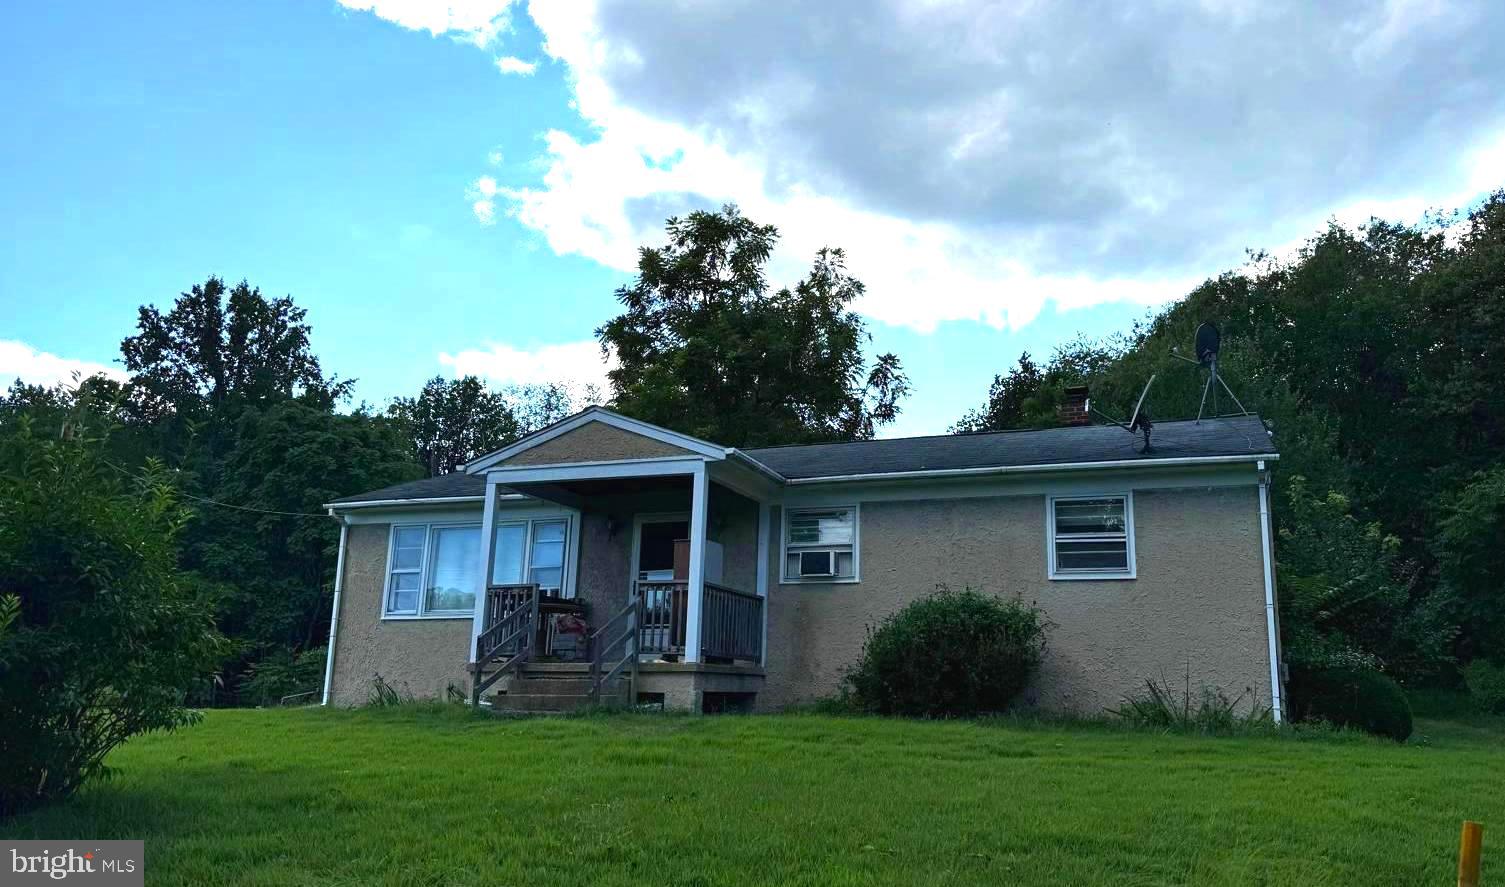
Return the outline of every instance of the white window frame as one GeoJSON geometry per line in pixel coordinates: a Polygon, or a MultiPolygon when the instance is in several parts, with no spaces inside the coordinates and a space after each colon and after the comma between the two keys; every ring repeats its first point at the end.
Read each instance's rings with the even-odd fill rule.
{"type": "MultiPolygon", "coordinates": [[[[429,611],[425,609],[426,592],[430,574],[433,532],[438,529],[463,529],[474,528],[483,535],[482,523],[471,521],[455,522],[436,521],[393,523],[390,529],[382,600],[381,621],[394,621],[458,619],[474,619],[474,606],[468,610],[441,610],[429,611]],[[389,611],[392,592],[393,564],[396,546],[396,537],[399,530],[421,528],[424,533],[423,553],[418,571],[420,579],[416,611],[412,613],[393,613],[389,611]]],[[[485,570],[485,550],[483,546],[479,569],[485,570]]]]}
{"type": "Polygon", "coordinates": [[[855,584],[861,582],[861,509],[859,504],[840,504],[813,506],[785,506],[780,516],[780,584],[855,584]],[[792,515],[802,512],[822,512],[848,509],[853,514],[853,532],[852,547],[853,575],[849,577],[805,577],[788,575],[789,538],[792,515]]]}
{"type": "Polygon", "coordinates": [[[493,526],[491,539],[483,542],[494,547],[487,552],[487,563],[483,565],[484,587],[492,588],[492,573],[495,563],[495,542],[496,530],[505,526],[524,526],[526,531],[522,565],[523,584],[528,584],[531,577],[533,548],[535,540],[535,526],[540,523],[565,523],[565,534],[559,594],[562,599],[573,599],[576,595],[574,579],[574,560],[578,523],[573,513],[557,513],[559,514],[507,517],[498,514],[493,526]]]}
{"type": "MultiPolygon", "coordinates": [[[[1120,491],[1047,496],[1045,513],[1046,535],[1046,557],[1048,580],[1131,580],[1137,578],[1133,491],[1120,491]],[[1064,502],[1121,498],[1124,502],[1127,570],[1057,570],[1055,506],[1057,502],[1064,502]]],[[[1063,538],[1069,539],[1074,538],[1069,535],[1063,538]]]]}

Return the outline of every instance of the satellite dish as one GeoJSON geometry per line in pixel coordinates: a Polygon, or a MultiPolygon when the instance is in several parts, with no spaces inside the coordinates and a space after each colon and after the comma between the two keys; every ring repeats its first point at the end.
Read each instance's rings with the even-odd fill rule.
{"type": "Polygon", "coordinates": [[[1221,337],[1218,328],[1210,322],[1202,322],[1196,330],[1194,342],[1196,362],[1204,366],[1208,366],[1215,362],[1220,348],[1221,337]]]}
{"type": "MultiPolygon", "coordinates": [[[[1152,374],[1149,378],[1136,404],[1128,426],[1131,431],[1138,430],[1141,420],[1141,412],[1148,393],[1156,378],[1156,374],[1152,374]]],[[[1143,418],[1146,429],[1150,428],[1148,415],[1146,412],[1143,418]]]]}

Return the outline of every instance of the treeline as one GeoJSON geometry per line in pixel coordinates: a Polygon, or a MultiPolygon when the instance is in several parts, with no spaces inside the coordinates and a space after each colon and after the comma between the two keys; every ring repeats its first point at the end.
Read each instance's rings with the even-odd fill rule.
{"type": "Polygon", "coordinates": [[[27,570],[59,578],[68,571],[41,561],[27,528],[10,525],[41,483],[61,482],[36,464],[56,457],[44,441],[72,438],[66,456],[99,469],[112,483],[98,483],[100,501],[130,502],[140,484],[166,485],[188,517],[172,534],[182,583],[209,603],[222,645],[212,679],[197,681],[186,700],[193,704],[266,704],[321,685],[339,527],[319,507],[335,498],[448,471],[593,402],[608,402],[633,415],[732,444],[865,438],[894,417],[907,386],[896,358],[884,354],[867,367],[863,321],[847,307],[862,285],[846,273],[839,250],[820,253],[807,277],[785,288],[771,288],[762,273],[777,233],[728,209],[668,221],[668,244],[644,250],[638,279],[616,293],[624,311],[597,332],[619,358],[610,393],[552,383],[491,389],[477,378],[432,379],[414,394],[379,407],[349,403],[354,381],[330,374],[315,355],[307,313],[289,297],[269,297],[245,281],[232,286],[214,276],[178,295],[169,308],[140,307],[135,331],[120,344],[125,383],[99,376],[52,388],[14,383],[0,403],[0,543],[0,557],[17,561],[10,576],[0,576],[0,606],[12,595],[20,602],[9,641],[0,636],[0,677],[30,687],[20,656],[7,665],[5,645],[56,644],[58,612],[37,586],[9,581],[27,570]]]}
{"type": "Polygon", "coordinates": [[[1079,339],[1057,349],[1042,365],[1025,353],[1014,367],[994,379],[986,403],[962,417],[956,431],[1052,426],[1066,386],[1087,383],[1096,407],[1126,417],[1151,373],[1158,377],[1147,403],[1155,419],[1194,417],[1206,376],[1174,355],[1190,356],[1196,325],[1214,320],[1223,332],[1221,371],[1245,405],[1271,423],[1282,454],[1275,473],[1278,575],[1285,655],[1294,668],[1357,666],[1380,669],[1404,683],[1456,682],[1461,665],[1480,659],[1505,662],[1505,211],[1505,192],[1497,192],[1471,213],[1432,216],[1414,226],[1375,221],[1354,230],[1333,223],[1290,257],[1252,256],[1248,267],[1207,281],[1182,300],[1121,335],[1102,341],[1079,339]]]}

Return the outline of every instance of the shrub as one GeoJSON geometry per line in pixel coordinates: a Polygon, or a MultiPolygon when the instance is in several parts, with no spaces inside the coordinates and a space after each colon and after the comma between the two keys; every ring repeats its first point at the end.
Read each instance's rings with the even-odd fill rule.
{"type": "Polygon", "coordinates": [[[1409,737],[1413,729],[1411,708],[1400,686],[1385,675],[1369,668],[1294,669],[1288,685],[1292,717],[1297,720],[1322,720],[1337,726],[1351,726],[1401,742],[1409,737]]]}
{"type": "Polygon", "coordinates": [[[846,684],[857,707],[874,713],[929,717],[967,716],[1004,710],[1021,691],[1039,664],[1045,643],[1046,624],[1042,612],[1035,606],[985,595],[970,589],[954,592],[941,586],[936,593],[911,603],[870,630],[860,662],[846,674],[846,684]]]}
{"type": "Polygon", "coordinates": [[[1476,659],[1464,669],[1463,674],[1469,693],[1470,701],[1474,707],[1484,712],[1505,714],[1505,667],[1483,659],[1476,659]]]}
{"type": "Polygon", "coordinates": [[[186,725],[196,716],[184,706],[185,689],[210,674],[222,648],[209,603],[178,570],[175,537],[187,517],[154,468],[140,484],[129,483],[104,465],[101,442],[86,437],[75,424],[62,435],[36,435],[26,419],[0,432],[0,599],[12,594],[20,603],[0,641],[0,810],[0,818],[76,791],[86,780],[103,774],[107,752],[137,733],[186,725]]]}
{"type": "Polygon", "coordinates": [[[1231,700],[1221,689],[1203,685],[1194,700],[1189,671],[1183,688],[1179,693],[1163,678],[1158,682],[1152,678],[1145,681],[1145,690],[1141,695],[1125,697],[1123,704],[1108,713],[1135,727],[1205,735],[1228,735],[1273,726],[1269,709],[1252,706],[1248,712],[1241,713],[1239,707],[1248,691],[1231,700]]]}
{"type": "Polygon", "coordinates": [[[277,705],[286,696],[320,690],[326,657],[326,648],[320,647],[294,654],[287,650],[278,650],[250,666],[247,677],[241,682],[239,696],[242,702],[255,706],[277,705]]]}

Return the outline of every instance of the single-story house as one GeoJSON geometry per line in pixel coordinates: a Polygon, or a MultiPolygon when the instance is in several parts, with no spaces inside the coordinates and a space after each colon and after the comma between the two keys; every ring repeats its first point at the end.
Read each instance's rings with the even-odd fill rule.
{"type": "Polygon", "coordinates": [[[970,588],[1038,603],[1052,624],[1043,665],[1022,702],[1049,710],[1097,713],[1163,676],[1216,688],[1280,715],[1281,675],[1274,589],[1269,481],[1277,451],[1264,424],[1253,415],[1157,423],[1150,451],[1120,427],[1088,425],[1079,402],[1067,427],[750,449],[727,448],[593,406],[444,475],[340,499],[326,506],[342,523],[324,703],[362,705],[379,683],[414,697],[463,696],[472,702],[522,710],[559,710],[593,700],[660,702],[671,709],[774,708],[830,696],[859,656],[871,625],[939,587],[970,588]]]}

